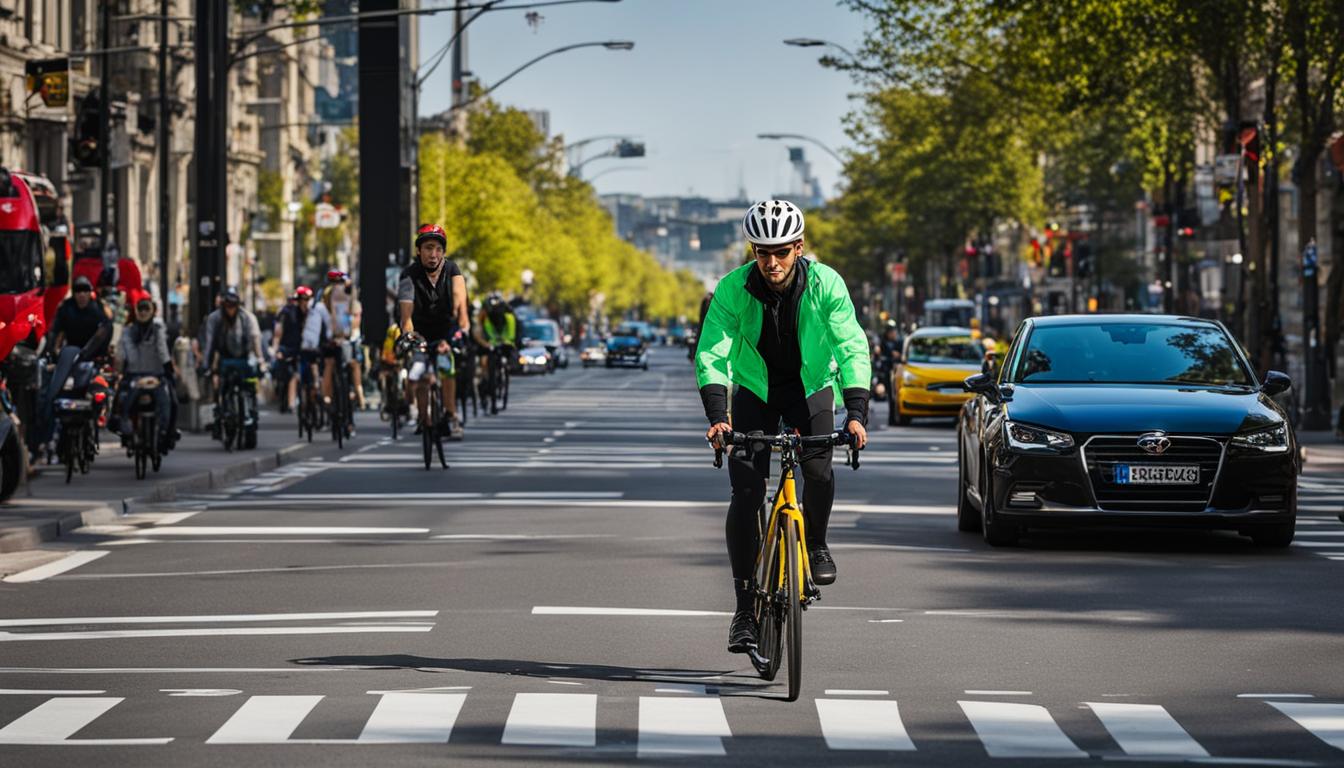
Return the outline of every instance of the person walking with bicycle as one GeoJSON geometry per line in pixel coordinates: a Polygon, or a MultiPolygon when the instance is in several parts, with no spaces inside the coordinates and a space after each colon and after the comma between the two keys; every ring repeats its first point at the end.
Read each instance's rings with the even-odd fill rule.
{"type": "Polygon", "coordinates": [[[426,352],[414,354],[408,377],[414,391],[418,417],[417,434],[424,429],[428,421],[428,386],[432,377],[437,377],[441,387],[445,421],[446,433],[451,440],[463,439],[463,430],[456,412],[456,387],[455,364],[451,344],[462,339],[470,323],[465,279],[455,262],[446,257],[447,235],[441,226],[425,223],[419,228],[415,241],[416,260],[402,271],[398,288],[398,304],[402,334],[417,333],[428,342],[426,352]]]}
{"type": "MultiPolygon", "coordinates": [[[[853,436],[855,449],[864,448],[871,373],[868,339],[859,324],[845,282],[833,268],[804,259],[804,218],[801,209],[786,200],[765,200],[750,207],[741,226],[756,258],[720,279],[702,324],[695,356],[698,384],[709,427],[705,438],[718,447],[724,434],[759,431],[773,435],[781,420],[807,437],[832,433],[835,387],[840,387],[846,410],[844,430],[853,436]],[[729,416],[730,386],[738,386],[731,398],[731,425],[729,416]]],[[[758,647],[752,575],[758,549],[757,510],[764,500],[770,457],[768,450],[751,454],[739,446],[728,457],[732,494],[725,527],[737,605],[729,629],[729,652],[746,653],[758,647]]],[[[801,455],[806,543],[813,581],[820,586],[835,582],[837,570],[825,540],[834,494],[831,447],[805,449],[801,455]]]]}

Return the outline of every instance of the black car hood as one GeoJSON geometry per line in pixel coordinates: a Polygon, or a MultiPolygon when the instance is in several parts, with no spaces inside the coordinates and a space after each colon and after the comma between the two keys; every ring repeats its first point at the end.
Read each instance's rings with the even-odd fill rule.
{"type": "Polygon", "coordinates": [[[1006,407],[1009,418],[1073,433],[1130,433],[1159,430],[1175,433],[1231,434],[1268,426],[1284,419],[1264,394],[1242,389],[1120,384],[1029,384],[1015,386],[1006,407]]]}

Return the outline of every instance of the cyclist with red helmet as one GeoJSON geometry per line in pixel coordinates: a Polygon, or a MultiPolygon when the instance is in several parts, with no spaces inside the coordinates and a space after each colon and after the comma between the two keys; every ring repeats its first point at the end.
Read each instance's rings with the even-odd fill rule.
{"type": "Polygon", "coordinates": [[[456,376],[450,341],[462,338],[470,324],[465,281],[457,265],[446,257],[447,235],[441,226],[425,223],[419,228],[415,242],[415,259],[401,274],[398,290],[400,323],[403,333],[417,333],[429,341],[427,353],[413,361],[408,377],[414,389],[419,421],[417,431],[427,422],[428,394],[427,386],[430,369],[438,369],[449,439],[462,439],[462,428],[456,414],[456,376]]]}
{"type": "Polygon", "coordinates": [[[276,394],[285,398],[280,412],[285,412],[295,403],[298,383],[298,363],[303,331],[313,294],[312,290],[305,286],[298,286],[291,296],[292,302],[287,304],[278,315],[271,346],[271,357],[277,362],[277,368],[283,368],[288,371],[286,392],[276,394]]]}

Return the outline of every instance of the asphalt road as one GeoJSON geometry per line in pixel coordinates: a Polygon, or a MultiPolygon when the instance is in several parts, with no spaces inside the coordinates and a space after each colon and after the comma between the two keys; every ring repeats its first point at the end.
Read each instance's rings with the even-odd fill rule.
{"type": "Polygon", "coordinates": [[[0,586],[0,765],[345,765],[601,763],[670,759],[686,764],[980,765],[1001,763],[1069,765],[1112,759],[1289,765],[1344,763],[1344,665],[1341,660],[1344,530],[1334,513],[1344,502],[1344,478],[1317,473],[1304,476],[1299,542],[1285,552],[1261,552],[1234,535],[1186,533],[1056,533],[1001,551],[954,529],[954,433],[942,422],[877,431],[858,473],[838,465],[838,499],[830,534],[840,579],[805,616],[804,696],[794,704],[724,648],[732,593],[722,538],[727,476],[711,467],[689,364],[677,350],[656,350],[651,371],[576,369],[517,382],[506,414],[468,420],[468,442],[451,446],[451,470],[423,469],[414,437],[277,470],[210,497],[197,497],[61,541],[83,564],[38,580],[0,586]]]}

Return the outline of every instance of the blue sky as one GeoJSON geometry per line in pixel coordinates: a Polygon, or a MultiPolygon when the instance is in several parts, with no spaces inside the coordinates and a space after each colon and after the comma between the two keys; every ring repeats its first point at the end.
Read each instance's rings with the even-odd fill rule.
{"type": "MultiPolygon", "coordinates": [[[[584,172],[590,178],[621,163],[643,169],[608,173],[593,181],[599,192],[631,192],[649,195],[694,193],[714,197],[733,196],[741,184],[752,198],[787,190],[791,177],[785,142],[756,140],[759,132],[787,132],[813,136],[838,151],[849,144],[841,120],[856,104],[849,96],[856,90],[848,75],[821,67],[816,61],[824,49],[787,47],[782,39],[803,36],[830,39],[853,50],[862,38],[865,19],[830,0],[625,0],[617,4],[593,3],[539,9],[545,21],[533,32],[521,11],[492,12],[475,21],[470,28],[469,69],[488,86],[537,54],[571,43],[615,39],[635,41],[633,52],[584,49],[557,55],[516,76],[493,94],[501,102],[523,108],[550,110],[552,131],[571,141],[602,134],[633,134],[648,144],[647,158],[594,161],[584,172]]],[[[419,106],[425,115],[441,111],[450,104],[450,69],[447,61],[426,81],[419,106]]],[[[452,35],[450,12],[421,18],[421,56],[428,57],[452,35]]],[[[826,194],[832,194],[839,175],[838,162],[811,146],[806,150],[826,194]]]]}

